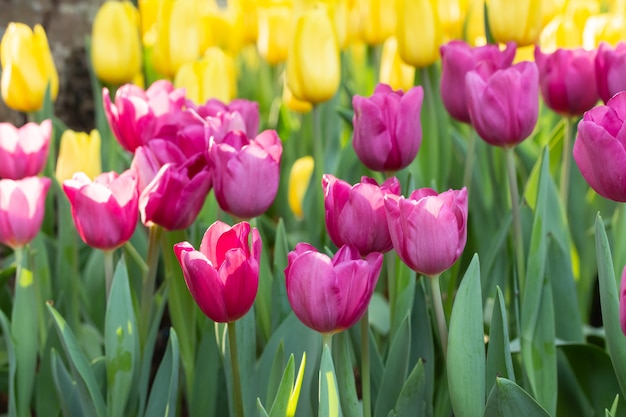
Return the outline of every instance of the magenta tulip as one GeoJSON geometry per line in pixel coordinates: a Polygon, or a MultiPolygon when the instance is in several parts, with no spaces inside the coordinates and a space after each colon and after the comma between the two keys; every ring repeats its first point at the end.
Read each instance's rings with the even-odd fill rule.
{"type": "Polygon", "coordinates": [[[81,238],[87,245],[104,250],[112,250],[126,243],[131,237],[136,227],[138,219],[138,195],[137,186],[138,180],[137,173],[132,169],[124,172],[120,175],[114,172],[104,173],[95,178],[93,182],[83,173],[76,173],[72,179],[63,182],[63,189],[70,202],[74,223],[81,238]]]}
{"type": "Polygon", "coordinates": [[[596,52],[582,49],[559,49],[549,54],[543,54],[537,45],[534,54],[539,73],[540,89],[544,102],[550,109],[563,116],[579,116],[591,108],[598,102],[599,98],[596,86],[595,62],[596,52]]]}
{"type": "Polygon", "coordinates": [[[452,266],[463,252],[467,237],[467,222],[468,210],[466,189],[458,190],[451,190],[438,194],[433,189],[423,188],[414,191],[409,198],[387,194],[385,198],[385,205],[391,238],[394,248],[403,262],[416,272],[430,276],[438,275],[452,266]]]}
{"type": "Polygon", "coordinates": [[[378,83],[373,95],[369,98],[355,95],[352,100],[354,111],[353,124],[354,128],[353,145],[355,152],[364,165],[373,170],[384,172],[390,172],[399,170],[409,165],[415,158],[421,145],[422,133],[420,115],[423,98],[423,90],[421,86],[417,86],[404,93],[400,90],[394,91],[387,85],[378,83]]]}
{"type": "Polygon", "coordinates": [[[597,89],[600,97],[604,103],[608,103],[609,99],[618,92],[626,91],[626,42],[619,42],[614,48],[606,42],[601,42],[598,48],[595,63],[596,79],[597,89]]]}
{"type": "Polygon", "coordinates": [[[363,257],[372,252],[386,252],[392,249],[392,243],[389,233],[384,205],[384,195],[390,193],[400,195],[400,184],[396,177],[390,178],[380,187],[374,179],[362,177],[361,182],[353,186],[331,175],[325,174],[322,179],[324,194],[326,227],[331,239],[336,246],[351,245],[355,247],[363,257]]]}
{"type": "Polygon", "coordinates": [[[299,243],[294,250],[288,254],[288,265],[285,271],[287,296],[294,313],[305,325],[321,333],[332,334],[348,329],[356,323],[366,311],[375,288],[382,266],[383,255],[379,253],[370,253],[363,260],[354,246],[342,246],[332,259],[316,250],[313,246],[305,243],[299,243]]]}
{"type": "Polygon", "coordinates": [[[620,92],[610,99],[606,105],[598,106],[586,112],[578,125],[578,133],[573,149],[573,156],[581,173],[589,185],[599,194],[604,197],[615,201],[626,202],[626,92],[620,92]]]}
{"type": "Polygon", "coordinates": [[[182,165],[188,158],[178,146],[174,142],[158,138],[151,140],[146,144],[136,148],[131,164],[131,168],[137,172],[138,178],[138,189],[140,194],[156,176],[162,166],[168,163],[176,165],[182,165]]]}
{"type": "Polygon", "coordinates": [[[276,132],[272,130],[267,130],[258,135],[255,139],[249,140],[244,132],[238,131],[229,132],[221,143],[212,143],[210,147],[210,159],[214,165],[213,178],[213,185],[216,199],[220,207],[225,211],[239,218],[246,219],[261,215],[270,207],[274,200],[278,189],[280,172],[280,161],[282,153],[282,144],[276,132]]]}
{"type": "Polygon", "coordinates": [[[52,129],[52,125],[51,120],[47,119],[40,124],[32,123],[28,123],[18,128],[9,123],[0,123],[0,178],[14,179],[15,180],[32,176],[36,176],[42,172],[47,160],[52,129]]]}
{"type": "Polygon", "coordinates": [[[51,183],[51,179],[44,177],[28,177],[20,180],[0,179],[0,242],[14,249],[23,246],[33,240],[39,231],[43,222],[45,198],[51,183]]]}
{"type": "Polygon", "coordinates": [[[521,62],[508,68],[494,71],[493,66],[484,61],[466,75],[466,92],[470,117],[472,125],[481,138],[491,145],[506,147],[514,146],[530,136],[537,122],[539,101],[538,70],[535,63],[527,62],[521,62]]]}
{"type": "Polygon", "coordinates": [[[151,139],[159,136],[163,133],[176,128],[185,104],[185,89],[175,89],[169,81],[159,80],[154,83],[145,91],[139,87],[131,84],[124,85],[117,90],[114,103],[112,104],[108,89],[103,88],[103,103],[106,116],[112,131],[122,147],[130,152],[134,152],[136,148],[145,144],[151,139]]]}
{"type": "Polygon", "coordinates": [[[182,242],[174,245],[174,251],[180,263],[188,289],[201,310],[212,320],[218,322],[232,322],[244,316],[253,305],[258,290],[259,269],[262,246],[260,236],[256,228],[250,229],[250,225],[246,222],[236,224],[232,228],[223,222],[217,221],[210,226],[205,233],[199,250],[195,250],[189,242],[182,242]],[[248,241],[251,233],[251,245],[248,241]]]}
{"type": "Polygon", "coordinates": [[[454,119],[466,123],[470,123],[470,119],[465,90],[465,75],[480,63],[485,61],[491,63],[495,69],[503,69],[511,66],[516,52],[516,44],[512,42],[507,44],[506,49],[500,50],[497,45],[492,44],[476,47],[472,47],[462,40],[454,40],[440,47],[442,62],[442,70],[440,84],[440,91],[443,104],[447,111],[454,119]]]}
{"type": "Polygon", "coordinates": [[[196,106],[189,101],[187,105],[194,109],[201,117],[222,117],[226,115],[238,114],[244,123],[243,128],[238,130],[243,130],[249,138],[258,135],[259,123],[259,112],[258,103],[244,99],[238,99],[232,100],[228,105],[216,99],[210,99],[204,105],[196,106]]]}

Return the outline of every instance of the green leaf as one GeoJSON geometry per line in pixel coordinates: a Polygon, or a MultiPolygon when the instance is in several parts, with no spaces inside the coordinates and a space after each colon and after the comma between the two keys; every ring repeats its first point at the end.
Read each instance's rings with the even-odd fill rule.
{"type": "Polygon", "coordinates": [[[484,417],[509,417],[513,416],[536,417],[548,417],[551,415],[544,409],[525,391],[513,382],[505,378],[497,378],[494,386],[488,398],[484,414],[484,417]]]}
{"type": "Polygon", "coordinates": [[[414,300],[411,313],[411,323],[419,323],[411,330],[411,350],[409,364],[413,368],[418,361],[422,361],[424,369],[426,381],[425,393],[426,397],[426,410],[423,417],[433,416],[433,402],[435,387],[435,368],[436,362],[432,327],[429,325],[418,325],[422,323],[430,325],[429,307],[426,294],[425,281],[423,278],[414,285],[414,300]]]}
{"type": "Polygon", "coordinates": [[[270,406],[270,410],[275,398],[279,388],[284,377],[285,365],[284,343],[281,342],[276,350],[274,359],[267,383],[267,392],[266,403],[270,406]]]}
{"type": "Polygon", "coordinates": [[[295,368],[293,353],[289,358],[289,359],[282,375],[282,377],[271,406],[269,416],[272,417],[282,417],[286,415],[290,397],[293,388],[295,368]]]}
{"type": "Polygon", "coordinates": [[[345,332],[340,332],[333,337],[333,350],[334,362],[336,365],[336,374],[339,396],[344,417],[360,417],[362,414],[362,408],[359,403],[356,390],[353,363],[349,335],[345,332]]]}
{"type": "Polygon", "coordinates": [[[301,361],[300,365],[294,386],[290,395],[286,413],[286,417],[294,417],[297,407],[302,385],[304,374],[306,367],[306,352],[304,352],[301,361]]]}
{"type": "Polygon", "coordinates": [[[462,417],[480,417],[484,408],[485,390],[485,353],[480,272],[478,256],[475,254],[460,284],[453,307],[450,320],[449,340],[447,354],[447,372],[450,398],[455,415],[462,417]]]}
{"type": "Polygon", "coordinates": [[[272,282],[272,294],[271,325],[272,333],[284,321],[291,311],[286,292],[284,270],[288,264],[287,256],[289,251],[288,242],[284,221],[280,218],[276,227],[276,235],[273,253],[273,265],[272,265],[274,276],[272,282]]]}
{"type": "Polygon", "coordinates": [[[260,417],[269,417],[268,413],[267,412],[263,406],[261,402],[260,398],[257,397],[257,409],[259,416],[260,417]]]}
{"type": "Polygon", "coordinates": [[[395,408],[389,415],[395,417],[404,417],[423,416],[428,413],[429,408],[432,408],[431,401],[428,393],[426,376],[423,361],[419,360],[416,364],[403,387],[398,398],[395,408]]]}
{"type": "Polygon", "coordinates": [[[487,353],[486,372],[486,380],[487,386],[491,387],[499,376],[507,378],[515,382],[515,378],[514,373],[509,341],[508,324],[506,306],[503,295],[499,287],[497,287],[496,298],[492,314],[491,324],[489,331],[489,341],[487,353]]]}
{"type": "Polygon", "coordinates": [[[194,375],[194,385],[189,406],[189,413],[193,416],[198,415],[207,417],[214,416],[216,412],[219,378],[221,365],[221,355],[217,346],[215,335],[215,323],[211,320],[205,317],[205,324],[201,332],[201,340],[197,350],[194,375]]]}
{"type": "Polygon", "coordinates": [[[71,416],[81,416],[94,415],[95,411],[93,404],[89,399],[87,392],[83,383],[75,381],[64,365],[55,349],[51,351],[51,363],[53,380],[64,415],[71,416]]]}
{"type": "Polygon", "coordinates": [[[605,410],[607,414],[607,416],[610,415],[611,417],[615,417],[617,415],[617,411],[619,399],[619,394],[617,394],[613,402],[610,410],[605,410]]]}
{"type": "Polygon", "coordinates": [[[15,381],[17,362],[15,352],[15,348],[10,331],[10,322],[4,313],[0,308],[0,325],[3,334],[7,352],[9,369],[8,370],[8,383],[9,387],[8,394],[8,417],[17,417],[15,386],[15,381]]]}
{"type": "Polygon", "coordinates": [[[179,359],[180,355],[179,353],[178,338],[174,329],[170,327],[170,335],[167,349],[156,374],[148,402],[145,417],[161,416],[166,417],[172,417],[176,416],[177,401],[178,393],[179,359]]]}
{"type": "Polygon", "coordinates": [[[337,383],[332,356],[329,348],[326,344],[323,349],[319,373],[319,402],[318,417],[341,417],[342,413],[341,409],[337,383]]]}
{"type": "Polygon", "coordinates": [[[123,416],[131,389],[136,381],[139,352],[139,333],[133,308],[128,279],[128,275],[124,258],[120,259],[115,271],[105,317],[105,345],[107,380],[107,399],[109,416],[123,416]]]}

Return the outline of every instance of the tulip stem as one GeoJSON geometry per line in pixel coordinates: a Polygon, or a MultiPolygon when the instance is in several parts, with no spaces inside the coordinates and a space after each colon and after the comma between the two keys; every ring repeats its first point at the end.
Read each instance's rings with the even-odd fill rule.
{"type": "Polygon", "coordinates": [[[369,316],[367,308],[360,321],[361,327],[361,379],[362,397],[363,417],[371,417],[371,386],[370,363],[369,338],[369,316]]]}
{"type": "Polygon", "coordinates": [[[244,417],[241,386],[237,345],[236,326],[236,322],[232,321],[228,323],[228,332],[230,355],[232,372],[233,382],[234,400],[235,415],[238,417],[244,417]]]}
{"type": "Polygon", "coordinates": [[[328,346],[329,350],[333,351],[332,350],[332,336],[334,336],[330,333],[324,333],[323,335],[322,333],[322,338],[323,346],[328,346]]]}
{"type": "Polygon", "coordinates": [[[431,280],[431,287],[433,302],[436,318],[442,350],[444,355],[444,359],[447,358],[448,333],[442,298],[440,287],[440,274],[435,274],[437,275],[430,276],[431,280]]]}
{"type": "Polygon", "coordinates": [[[106,295],[107,305],[109,298],[113,279],[114,269],[113,267],[114,263],[113,254],[113,250],[103,250],[104,258],[105,284],[106,282],[106,295]]]}
{"type": "Polygon", "coordinates": [[[150,325],[150,320],[154,290],[158,265],[160,241],[161,229],[158,225],[151,225],[148,230],[148,244],[147,261],[148,269],[143,280],[141,300],[141,320],[142,340],[145,341],[147,336],[150,325]]]}
{"type": "Polygon", "coordinates": [[[517,277],[519,284],[518,288],[523,291],[523,284],[525,277],[524,247],[521,223],[519,196],[516,174],[515,161],[515,147],[505,147],[507,170],[511,201],[511,206],[513,221],[513,236],[516,255],[517,277]]]}
{"type": "Polygon", "coordinates": [[[562,162],[561,168],[560,191],[561,198],[565,213],[567,214],[569,187],[571,160],[571,140],[573,119],[570,117],[565,117],[565,123],[563,139],[562,162]]]}
{"type": "Polygon", "coordinates": [[[463,183],[467,189],[468,201],[469,199],[472,181],[473,167],[475,157],[476,139],[476,135],[474,130],[471,126],[468,137],[466,160],[463,179],[463,183]]]}

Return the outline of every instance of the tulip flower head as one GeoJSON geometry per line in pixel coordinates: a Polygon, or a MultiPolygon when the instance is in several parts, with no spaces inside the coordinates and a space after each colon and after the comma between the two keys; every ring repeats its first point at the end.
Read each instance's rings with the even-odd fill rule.
{"type": "Polygon", "coordinates": [[[104,250],[112,250],[122,245],[128,241],[136,228],[138,217],[138,206],[137,173],[132,169],[124,172],[120,175],[114,172],[101,173],[93,181],[83,172],[76,173],[72,178],[63,182],[63,189],[71,205],[72,215],[77,231],[84,242],[92,247],[104,250]]]}
{"type": "Polygon", "coordinates": [[[45,177],[28,177],[18,180],[0,179],[0,242],[14,249],[25,245],[35,238],[41,227],[43,221],[45,197],[52,181],[45,177]]]}
{"type": "Polygon", "coordinates": [[[0,123],[0,178],[6,178],[15,180],[32,176],[36,176],[42,172],[47,160],[52,129],[52,125],[51,120],[47,119],[40,124],[32,123],[28,123],[18,129],[10,123],[0,123]]]}
{"type": "Polygon", "coordinates": [[[175,77],[174,84],[177,88],[184,88],[187,93],[187,97],[195,103],[203,103],[212,98],[215,98],[225,102],[229,102],[237,95],[236,82],[235,65],[232,58],[222,50],[216,47],[210,47],[200,59],[188,62],[182,65],[177,72],[175,77]]]}
{"type": "Polygon", "coordinates": [[[432,189],[425,188],[414,191],[409,198],[392,194],[385,194],[385,206],[391,239],[393,246],[401,260],[413,270],[423,275],[432,276],[440,274],[452,266],[460,256],[464,250],[467,238],[467,223],[468,211],[467,192],[465,188],[461,190],[450,190],[439,194],[432,189]]]}
{"type": "Polygon", "coordinates": [[[612,96],[621,91],[626,91],[626,77],[623,75],[626,74],[626,42],[620,42],[614,48],[608,43],[602,42],[598,48],[595,63],[595,67],[596,83],[599,94],[605,105],[612,96]]]}
{"type": "Polygon", "coordinates": [[[407,91],[414,85],[415,68],[403,62],[398,52],[397,41],[396,37],[390,37],[384,42],[381,56],[379,82],[384,84],[388,84],[392,89],[407,91]]]}
{"type": "Polygon", "coordinates": [[[57,179],[60,183],[73,177],[74,173],[80,172],[84,172],[89,178],[93,179],[102,173],[101,162],[101,138],[98,130],[94,129],[88,134],[85,132],[76,132],[68,129],[61,135],[59,153],[57,159],[55,175],[57,179]]]}
{"type": "Polygon", "coordinates": [[[223,323],[232,322],[244,316],[253,305],[258,288],[261,251],[262,246],[260,236],[256,228],[251,229],[247,222],[238,223],[232,227],[218,220],[208,228],[203,237],[199,250],[195,250],[189,242],[182,242],[174,245],[174,251],[181,266],[186,284],[192,296],[205,315],[214,321],[223,323]]]}
{"type": "Polygon", "coordinates": [[[398,41],[398,48],[400,56],[404,62],[418,68],[429,66],[439,60],[439,49],[443,41],[443,34],[438,11],[438,4],[442,0],[397,0],[397,16],[396,37],[398,41]]]}
{"type": "Polygon", "coordinates": [[[379,253],[370,253],[363,260],[357,249],[351,246],[342,246],[332,259],[326,255],[317,251],[314,247],[306,243],[299,243],[288,255],[288,265],[285,270],[287,296],[292,309],[301,322],[310,328],[324,334],[333,334],[350,328],[362,317],[368,306],[377,283],[382,266],[383,255],[379,253]]]}
{"type": "Polygon", "coordinates": [[[517,0],[513,2],[509,0],[487,0],[487,17],[490,29],[495,40],[501,43],[514,42],[519,46],[525,46],[535,44],[538,42],[543,24],[542,8],[540,0],[517,0]]]}
{"type": "Polygon", "coordinates": [[[289,177],[288,192],[288,203],[296,218],[302,219],[303,215],[303,210],[302,205],[314,168],[314,159],[310,156],[305,156],[296,160],[292,166],[289,177]]]}
{"type": "Polygon", "coordinates": [[[599,194],[604,197],[615,201],[626,202],[626,183],[624,179],[626,168],[626,92],[620,92],[608,101],[606,105],[597,106],[586,112],[578,125],[578,132],[573,149],[573,156],[582,175],[590,186],[599,194]]]}
{"type": "Polygon", "coordinates": [[[354,130],[353,145],[357,155],[364,165],[373,170],[385,172],[399,170],[409,165],[415,158],[421,144],[422,134],[420,115],[423,98],[423,90],[421,86],[414,87],[405,93],[401,91],[393,91],[388,85],[378,84],[372,96],[368,98],[357,95],[353,97],[354,116],[353,121],[354,130]]]}
{"type": "Polygon", "coordinates": [[[466,95],[469,112],[472,125],[481,138],[491,145],[505,147],[515,146],[531,135],[538,118],[539,94],[539,77],[536,63],[524,61],[507,68],[494,71],[493,66],[485,62],[480,63],[475,69],[466,74],[466,95]]]}
{"type": "Polygon", "coordinates": [[[326,228],[333,243],[338,247],[345,245],[353,245],[363,257],[372,252],[388,252],[392,247],[384,204],[384,196],[389,193],[400,196],[400,184],[396,177],[389,178],[381,187],[374,179],[362,177],[361,182],[353,186],[327,173],[322,179],[324,195],[326,228]]]}

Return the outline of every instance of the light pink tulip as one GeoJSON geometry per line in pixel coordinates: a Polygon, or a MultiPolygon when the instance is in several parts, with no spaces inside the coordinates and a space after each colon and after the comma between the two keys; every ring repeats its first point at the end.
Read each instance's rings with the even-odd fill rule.
{"type": "Polygon", "coordinates": [[[15,180],[38,175],[43,171],[48,157],[50,140],[52,132],[52,125],[51,120],[47,119],[40,124],[32,123],[28,123],[18,129],[10,123],[0,123],[0,178],[14,179],[15,180]]]}

